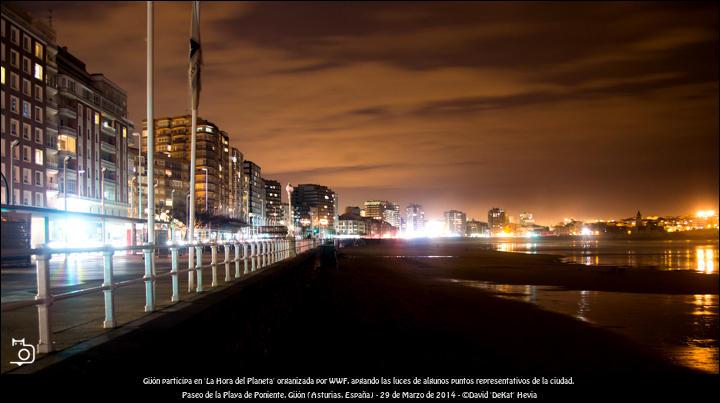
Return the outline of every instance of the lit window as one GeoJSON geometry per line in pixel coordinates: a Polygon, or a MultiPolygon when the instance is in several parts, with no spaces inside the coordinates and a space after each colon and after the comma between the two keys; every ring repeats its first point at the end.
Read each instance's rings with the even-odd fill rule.
{"type": "Polygon", "coordinates": [[[35,44],[34,53],[36,58],[42,59],[43,57],[43,45],[37,42],[35,44]]]}
{"type": "Polygon", "coordinates": [[[97,113],[95,113],[94,116],[94,121],[96,125],[99,125],[100,123],[100,115],[97,113]]]}
{"type": "Polygon", "coordinates": [[[0,74],[1,80],[1,82],[4,86],[5,82],[5,67],[1,67],[0,74]]]}
{"type": "Polygon", "coordinates": [[[44,155],[42,150],[40,149],[36,149],[35,152],[35,164],[39,165],[43,165],[43,157],[44,155]]]}
{"type": "Polygon", "coordinates": [[[34,73],[34,77],[39,80],[43,80],[43,67],[39,63],[35,63],[34,73]]]}

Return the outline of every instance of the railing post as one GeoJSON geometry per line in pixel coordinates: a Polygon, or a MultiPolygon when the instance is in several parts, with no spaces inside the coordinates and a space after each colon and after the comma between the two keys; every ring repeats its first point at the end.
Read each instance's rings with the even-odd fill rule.
{"type": "MultiPolygon", "coordinates": [[[[195,275],[194,270],[190,270],[188,273],[188,293],[194,292],[195,288],[195,275]]],[[[188,269],[194,269],[194,247],[191,243],[188,246],[188,269]]]]}
{"type": "Polygon", "coordinates": [[[259,253],[261,265],[261,267],[265,267],[267,264],[267,244],[265,240],[260,240],[259,243],[259,253]]]}
{"type": "Polygon", "coordinates": [[[246,240],[242,242],[243,254],[243,274],[247,274],[248,272],[248,266],[249,248],[249,244],[246,240]]]}
{"type": "Polygon", "coordinates": [[[178,247],[174,245],[170,246],[171,258],[171,277],[172,291],[171,302],[179,302],[179,289],[178,266],[178,247]]]}
{"type": "Polygon", "coordinates": [[[240,245],[237,241],[234,245],[235,266],[235,277],[236,279],[240,277],[240,245]]]}
{"type": "Polygon", "coordinates": [[[256,262],[257,245],[255,240],[254,240],[250,242],[250,251],[251,267],[251,271],[254,271],[253,272],[257,269],[256,262]]]}
{"type": "Polygon", "coordinates": [[[213,242],[211,245],[211,272],[212,276],[211,287],[216,287],[218,283],[217,282],[217,243],[213,242]]]}
{"type": "Polygon", "coordinates": [[[196,265],[197,283],[196,292],[200,293],[204,291],[203,287],[202,270],[202,253],[203,245],[202,244],[195,246],[196,258],[196,265]]]}
{"type": "Polygon", "coordinates": [[[224,281],[227,282],[231,281],[230,274],[230,244],[226,242],[224,245],[225,267],[225,277],[224,281]]]}
{"type": "Polygon", "coordinates": [[[103,251],[104,259],[103,282],[103,287],[111,287],[103,291],[104,295],[105,309],[105,319],[103,323],[103,328],[114,328],[116,325],[114,303],[113,276],[113,258],[114,250],[111,249],[103,251]]]}
{"type": "Polygon", "coordinates": [[[50,254],[43,250],[42,254],[36,256],[37,282],[37,291],[36,300],[42,300],[41,304],[37,305],[39,338],[37,347],[39,353],[48,353],[53,351],[50,311],[50,307],[53,303],[52,296],[50,292],[49,267],[50,254]]]}
{"type": "Polygon", "coordinates": [[[145,285],[146,302],[145,307],[145,312],[150,312],[154,311],[154,275],[153,270],[154,248],[151,243],[145,243],[144,253],[145,259],[145,271],[144,275],[145,285]]]}

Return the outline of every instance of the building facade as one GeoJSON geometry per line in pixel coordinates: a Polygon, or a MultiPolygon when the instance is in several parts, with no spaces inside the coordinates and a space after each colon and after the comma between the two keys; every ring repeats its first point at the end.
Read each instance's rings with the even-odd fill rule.
{"type": "Polygon", "coordinates": [[[281,200],[281,186],[279,181],[264,178],[262,179],[265,189],[265,197],[266,209],[265,207],[267,221],[268,225],[275,226],[280,225],[284,222],[284,218],[281,200]]]}
{"type": "Polygon", "coordinates": [[[9,186],[2,180],[2,203],[41,207],[48,207],[48,197],[57,197],[57,125],[48,121],[48,116],[58,111],[53,97],[57,92],[54,79],[57,71],[55,60],[55,34],[52,29],[18,8],[3,3],[1,20],[2,70],[2,127],[0,148],[2,173],[9,186]]]}
{"type": "Polygon", "coordinates": [[[504,227],[507,223],[506,215],[504,210],[500,208],[491,208],[488,212],[488,223],[490,227],[491,235],[497,235],[503,232],[504,227]]]}
{"type": "Polygon", "coordinates": [[[466,230],[466,222],[467,222],[465,213],[457,210],[450,210],[444,212],[445,230],[448,234],[458,236],[465,236],[466,230]]]}
{"type": "Polygon", "coordinates": [[[329,188],[325,186],[314,184],[300,184],[293,189],[291,204],[293,211],[293,218],[295,223],[300,226],[303,235],[311,233],[328,235],[334,233],[335,229],[335,225],[337,202],[337,195],[329,188]]]}
{"type": "Polygon", "coordinates": [[[265,186],[263,182],[261,171],[261,167],[252,161],[246,160],[243,164],[244,187],[243,194],[249,224],[254,227],[266,225],[265,186]]]}
{"type": "Polygon", "coordinates": [[[405,223],[406,227],[405,232],[410,234],[415,233],[420,233],[424,232],[425,228],[425,216],[424,211],[422,206],[418,204],[409,204],[406,208],[405,212],[406,214],[405,219],[405,223]]]}
{"type": "Polygon", "coordinates": [[[468,220],[466,224],[466,229],[465,236],[472,237],[485,237],[490,235],[490,232],[488,223],[475,220],[468,220]]]}
{"type": "Polygon", "coordinates": [[[60,196],[56,200],[56,208],[60,208],[67,193],[68,203],[78,205],[73,210],[92,212],[100,212],[104,200],[105,214],[127,216],[129,207],[128,172],[128,136],[132,133],[133,125],[127,118],[127,93],[103,75],[88,73],[84,63],[71,54],[66,48],[60,48],[57,54],[58,73],[57,78],[58,136],[57,134],[60,196]],[[67,192],[63,189],[67,181],[67,192]]]}
{"type": "MultiPolygon", "coordinates": [[[[212,122],[198,117],[197,122],[195,189],[196,213],[207,217],[218,216],[240,219],[245,219],[242,202],[243,180],[243,154],[230,145],[229,135],[212,122]]],[[[190,115],[155,118],[154,131],[154,154],[162,153],[173,160],[184,160],[188,166],[188,183],[189,181],[189,167],[191,156],[191,138],[192,128],[190,115]]],[[[146,124],[144,120],[141,146],[143,157],[140,162],[145,163],[147,152],[147,133],[146,124]]]]}

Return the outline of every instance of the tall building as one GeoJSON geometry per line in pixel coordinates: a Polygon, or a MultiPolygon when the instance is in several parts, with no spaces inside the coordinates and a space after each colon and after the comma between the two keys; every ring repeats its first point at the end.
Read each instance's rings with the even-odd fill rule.
{"type": "Polygon", "coordinates": [[[371,218],[377,220],[383,220],[384,216],[383,214],[385,209],[387,208],[387,202],[379,200],[369,200],[364,203],[364,207],[365,217],[371,218]]]}
{"type": "MultiPolygon", "coordinates": [[[[235,148],[230,146],[229,135],[212,122],[198,117],[197,123],[195,189],[196,213],[213,216],[221,216],[236,219],[244,219],[242,202],[243,188],[243,155],[235,148]]],[[[189,164],[191,156],[191,115],[182,115],[178,116],[156,118],[154,124],[154,153],[162,153],[173,159],[182,159],[189,164]]],[[[143,167],[146,160],[147,150],[147,123],[143,121],[142,143],[143,167]]]]}
{"type": "Polygon", "coordinates": [[[484,237],[490,235],[489,227],[488,223],[479,221],[472,219],[474,220],[468,220],[466,224],[466,230],[465,235],[469,237],[484,237]]]}
{"type": "Polygon", "coordinates": [[[245,208],[247,212],[248,222],[253,227],[265,225],[266,212],[265,187],[263,183],[260,166],[249,160],[243,162],[244,189],[244,194],[245,208]]]}
{"type": "Polygon", "coordinates": [[[398,204],[391,202],[387,202],[387,208],[383,212],[383,220],[387,222],[394,227],[399,230],[401,225],[400,207],[398,204]]]}
{"type": "Polygon", "coordinates": [[[364,203],[365,216],[377,220],[385,221],[398,229],[400,228],[400,207],[395,203],[389,201],[379,200],[369,200],[364,203]]]}
{"type": "Polygon", "coordinates": [[[325,186],[314,184],[300,184],[293,189],[291,204],[294,211],[294,222],[300,226],[306,234],[313,230],[318,233],[329,234],[334,232],[335,226],[337,202],[337,195],[329,188],[325,186]]]}
{"type": "Polygon", "coordinates": [[[445,229],[447,233],[451,235],[455,235],[464,236],[466,232],[466,213],[456,210],[444,211],[445,229]]]}
{"type": "Polygon", "coordinates": [[[40,207],[47,207],[53,200],[52,207],[57,207],[54,202],[58,193],[57,124],[56,120],[57,108],[55,81],[57,70],[55,59],[55,33],[52,29],[15,6],[7,5],[5,1],[2,5],[1,21],[2,67],[2,130],[0,138],[1,168],[3,176],[12,183],[11,199],[7,200],[5,181],[1,194],[3,203],[40,207]],[[11,161],[14,169],[10,173],[11,161]]]}
{"type": "MultiPolygon", "coordinates": [[[[57,77],[58,133],[57,139],[58,149],[59,187],[61,194],[65,195],[63,175],[67,175],[67,195],[79,211],[100,212],[101,203],[104,198],[106,214],[128,216],[128,138],[134,126],[127,118],[127,92],[101,74],[91,74],[87,72],[85,64],[74,56],[65,48],[60,48],[57,54],[58,73],[57,77]],[[67,158],[67,171],[64,163],[67,158]]],[[[56,208],[61,208],[63,201],[60,197],[56,201],[56,208]]]]}
{"type": "Polygon", "coordinates": [[[265,192],[267,225],[275,226],[280,225],[280,223],[284,221],[283,209],[281,203],[281,191],[282,193],[280,182],[274,180],[262,178],[265,188],[265,192]]]}
{"type": "Polygon", "coordinates": [[[347,206],[345,210],[345,214],[349,214],[359,216],[361,216],[361,211],[363,210],[359,207],[357,206],[347,206]]]}
{"type": "Polygon", "coordinates": [[[503,228],[507,223],[505,212],[502,208],[493,208],[488,211],[488,223],[490,227],[491,234],[494,235],[499,234],[503,232],[503,228]]]}
{"type": "Polygon", "coordinates": [[[531,226],[535,224],[534,218],[532,213],[526,212],[525,211],[521,213],[519,217],[521,227],[522,226],[531,226]]]}
{"type": "Polygon", "coordinates": [[[424,211],[421,205],[417,204],[409,204],[406,208],[406,216],[405,220],[406,224],[406,232],[411,234],[414,233],[422,233],[425,228],[425,216],[424,211]]]}

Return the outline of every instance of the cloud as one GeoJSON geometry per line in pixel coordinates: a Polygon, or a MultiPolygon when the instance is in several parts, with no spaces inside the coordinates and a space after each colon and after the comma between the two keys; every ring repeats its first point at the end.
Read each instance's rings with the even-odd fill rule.
{"type": "MultiPolygon", "coordinates": [[[[201,11],[204,60],[201,115],[222,127],[246,157],[261,165],[264,174],[288,183],[320,183],[339,190],[342,204],[361,204],[363,199],[378,198],[425,204],[431,216],[455,207],[481,219],[491,206],[534,211],[541,222],[552,222],[569,214],[619,216],[643,207],[643,212],[680,213],[700,207],[698,199],[718,204],[718,7],[708,3],[381,3],[245,3],[203,2],[201,11]]],[[[102,72],[128,91],[130,116],[139,128],[145,113],[145,3],[61,3],[43,2],[23,5],[40,17],[52,8],[59,39],[94,72],[102,72]]],[[[156,78],[155,109],[158,116],[188,113],[187,55],[190,9],[188,2],[156,2],[156,78]]]]}

